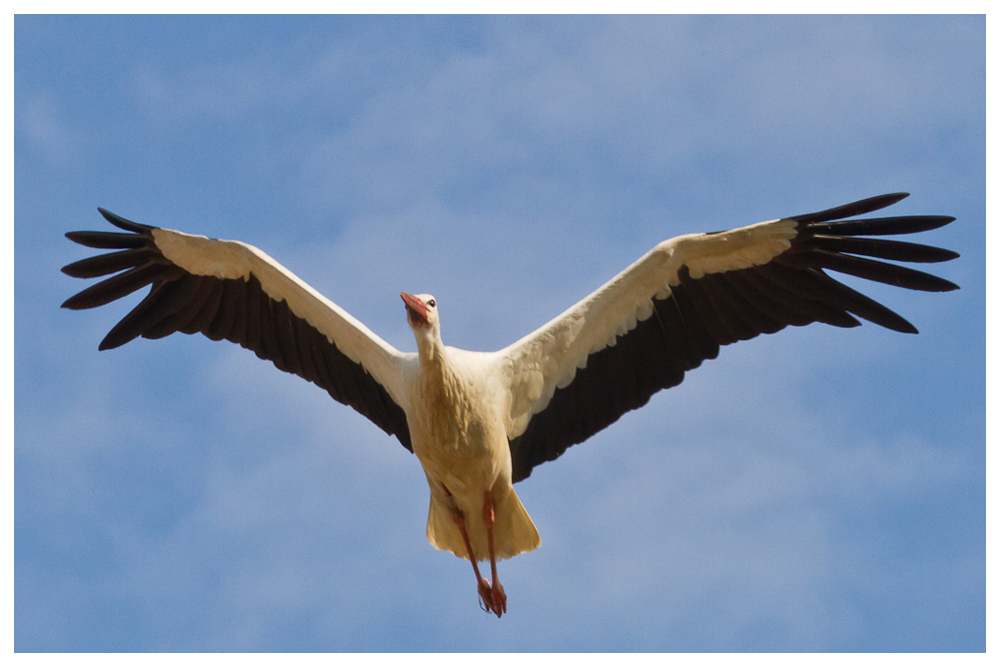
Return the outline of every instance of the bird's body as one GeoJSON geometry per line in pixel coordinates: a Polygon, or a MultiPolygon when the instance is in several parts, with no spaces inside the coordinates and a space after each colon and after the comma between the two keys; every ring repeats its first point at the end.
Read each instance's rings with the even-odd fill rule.
{"type": "Polygon", "coordinates": [[[497,579],[495,561],[537,548],[541,538],[511,485],[527,477],[535,465],[548,461],[645,403],[654,392],[680,384],[685,373],[718,354],[721,345],[818,321],[841,327],[858,326],[855,315],[896,331],[915,333],[916,329],[896,313],[828,276],[828,269],[910,289],[944,292],[958,287],[942,278],[881,261],[938,262],[956,258],[957,253],[923,245],[866,237],[920,232],[943,226],[954,219],[946,216],[914,216],[841,220],[883,208],[907,196],[900,194],[872,198],[825,211],[766,222],[725,232],[686,235],[662,242],[606,284],[533,333],[497,352],[470,352],[443,345],[436,301],[432,296],[401,293],[418,352],[401,353],[261,251],[243,243],[210,239],[133,223],[101,209],[105,218],[128,233],[70,232],[67,237],[86,246],[119,250],[68,265],[64,272],[83,279],[120,272],[63,303],[73,309],[100,306],[151,284],[150,294],[107,334],[99,349],[115,348],[137,337],[156,338],[178,331],[232,341],[326,389],[334,399],[355,408],[413,452],[422,464],[431,491],[427,533],[431,545],[472,561],[484,607],[500,616],[506,609],[506,596],[497,579]],[[491,562],[492,583],[479,575],[477,560],[491,562]]]}
{"type": "Polygon", "coordinates": [[[460,557],[468,557],[462,537],[452,518],[452,508],[456,507],[463,512],[473,553],[477,560],[489,560],[490,556],[482,513],[484,492],[491,491],[496,514],[495,537],[495,555],[498,560],[537,548],[540,542],[539,534],[513,489],[511,459],[506,432],[501,388],[503,381],[492,355],[467,351],[427,342],[428,353],[421,344],[420,372],[409,387],[407,416],[414,452],[420,461],[427,477],[431,495],[427,531],[428,540],[436,548],[449,551],[460,557]]]}

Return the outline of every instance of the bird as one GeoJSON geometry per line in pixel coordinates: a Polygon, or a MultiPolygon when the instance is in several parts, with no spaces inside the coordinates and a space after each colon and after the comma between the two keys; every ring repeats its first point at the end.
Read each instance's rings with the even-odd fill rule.
{"type": "Polygon", "coordinates": [[[428,482],[430,497],[426,534],[430,545],[472,562],[479,606],[500,618],[508,609],[507,594],[497,577],[497,561],[539,548],[540,535],[513,488],[539,465],[555,459],[629,412],[645,405],[654,393],[680,384],[687,372],[718,356],[721,346],[816,322],[844,328],[860,326],[860,318],[897,332],[918,333],[904,317],[830,276],[831,271],[912,290],[943,292],[960,288],[946,279],[891,262],[936,263],[960,257],[951,250],[879,237],[931,231],[953,222],[951,215],[861,217],[892,205],[910,195],[894,192],[817,212],[781,218],[726,231],[682,235],[662,242],[588,296],[533,332],[496,352],[467,351],[443,344],[438,302],[431,294],[400,293],[418,351],[400,352],[258,248],[236,241],[219,240],[133,222],[99,207],[100,214],[120,231],[78,231],[65,233],[72,242],[109,252],[68,264],[61,270],[71,277],[88,279],[110,276],[67,299],[61,306],[76,310],[103,306],[149,286],[149,293],[100,341],[99,350],[114,349],[136,338],[158,339],[179,331],[237,343],[282,370],[303,377],[367,418],[417,456],[428,482]],[[489,562],[490,579],[482,575],[479,564],[489,562]]]}

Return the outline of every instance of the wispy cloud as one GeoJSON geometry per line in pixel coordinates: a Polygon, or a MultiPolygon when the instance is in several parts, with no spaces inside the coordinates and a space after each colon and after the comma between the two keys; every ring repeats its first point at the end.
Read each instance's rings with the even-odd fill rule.
{"type": "Polygon", "coordinates": [[[16,104],[18,129],[30,148],[49,162],[59,166],[65,166],[71,163],[79,156],[81,135],[71,127],[67,117],[67,112],[56,95],[50,92],[36,92],[22,95],[16,104]]]}
{"type": "MultiPolygon", "coordinates": [[[[187,19],[150,18],[141,45],[110,20],[76,18],[93,33],[116,37],[121,54],[105,115],[74,114],[75,87],[46,94],[34,79],[18,87],[18,199],[16,393],[16,638],[18,650],[982,650],[985,619],[983,340],[983,192],[984,154],[983,24],[970,18],[836,17],[333,19],[217,19],[200,32],[180,30],[187,19]],[[512,612],[499,623],[478,612],[469,564],[426,544],[427,487],[417,461],[396,442],[321,391],[236,347],[180,335],[97,354],[95,345],[129,306],[120,303],[82,314],[56,310],[72,288],[57,264],[83,255],[54,243],[93,209],[77,192],[127,203],[135,220],[255,243],[401,349],[414,349],[397,291],[430,291],[440,297],[447,344],[496,350],[544,323],[666,237],[798,213],[903,186],[921,189],[904,212],[954,213],[962,220],[926,241],[955,246],[964,258],[944,269],[964,290],[946,296],[864,287],[915,321],[924,333],[910,339],[868,326],[848,331],[811,327],[732,346],[646,406],[534,473],[517,490],[542,533],[543,548],[501,564],[512,612]],[[66,177],[60,198],[43,188],[31,150],[92,165],[66,177]],[[249,29],[260,39],[207,40],[212,27],[249,29]]],[[[81,61],[80,86],[109,79],[108,70],[81,61]]],[[[44,51],[34,51],[34,72],[46,73],[44,51]]]]}

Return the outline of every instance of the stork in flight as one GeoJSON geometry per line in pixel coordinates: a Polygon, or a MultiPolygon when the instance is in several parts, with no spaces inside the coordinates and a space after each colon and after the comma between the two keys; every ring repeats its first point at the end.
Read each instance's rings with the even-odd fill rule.
{"type": "Polygon", "coordinates": [[[845,220],[890,206],[909,195],[898,192],[819,212],[769,221],[729,231],[686,235],[662,242],[600,288],[534,332],[497,352],[471,352],[447,346],[442,341],[438,305],[433,295],[401,293],[418,352],[400,352],[260,250],[241,242],[218,240],[135,223],[99,208],[106,221],[126,232],[67,232],[66,237],[86,247],[116,250],[64,266],[63,272],[79,279],[115,274],[68,299],[62,307],[80,309],[102,306],[151,284],[150,293],[107,334],[98,349],[116,348],[137,337],[160,338],[178,331],[236,342],[282,370],[304,377],[368,418],[418,456],[431,490],[427,534],[430,545],[471,561],[482,606],[500,617],[507,609],[507,596],[497,578],[497,560],[535,549],[541,544],[538,532],[511,485],[528,477],[533,469],[611,424],[626,412],[643,406],[655,392],[681,383],[684,373],[717,356],[721,345],[819,321],[839,327],[859,326],[858,317],[899,332],[916,333],[916,328],[898,314],[827,275],[830,270],[913,290],[948,291],[959,287],[939,277],[883,261],[942,262],[959,256],[948,249],[869,237],[916,233],[942,227],[955,219],[947,216],[904,216],[845,220]],[[477,562],[489,560],[492,579],[482,577],[477,562]]]}

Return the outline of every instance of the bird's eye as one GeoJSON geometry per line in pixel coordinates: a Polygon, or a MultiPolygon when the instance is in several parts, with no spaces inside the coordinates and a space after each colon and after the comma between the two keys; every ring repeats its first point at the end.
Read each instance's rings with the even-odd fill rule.
{"type": "Polygon", "coordinates": [[[435,299],[430,299],[427,303],[427,305],[431,307],[435,307],[436,306],[436,302],[435,299]]]}

